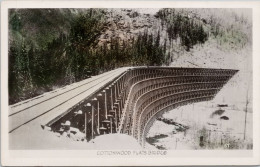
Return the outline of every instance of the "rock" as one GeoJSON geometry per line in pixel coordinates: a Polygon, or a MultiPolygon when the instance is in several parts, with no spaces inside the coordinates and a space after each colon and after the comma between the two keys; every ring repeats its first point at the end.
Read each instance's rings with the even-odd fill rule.
{"type": "Polygon", "coordinates": [[[229,120],[229,117],[225,116],[221,116],[220,119],[227,120],[229,120]]]}

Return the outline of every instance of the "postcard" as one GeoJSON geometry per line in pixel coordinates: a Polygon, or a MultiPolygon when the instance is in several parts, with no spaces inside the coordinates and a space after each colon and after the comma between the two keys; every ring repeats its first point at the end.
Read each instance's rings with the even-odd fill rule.
{"type": "Polygon", "coordinates": [[[5,166],[138,166],[187,165],[260,165],[259,105],[260,61],[259,57],[260,29],[260,3],[255,1],[103,1],[2,1],[1,6],[1,163],[5,166]]]}

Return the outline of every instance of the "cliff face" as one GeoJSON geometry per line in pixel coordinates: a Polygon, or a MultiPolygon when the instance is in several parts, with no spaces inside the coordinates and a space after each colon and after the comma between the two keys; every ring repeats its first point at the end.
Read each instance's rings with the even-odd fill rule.
{"type": "Polygon", "coordinates": [[[133,38],[137,38],[137,37],[140,33],[144,33],[146,31],[149,33],[153,33],[153,34],[157,33],[157,31],[161,29],[160,22],[160,20],[156,18],[155,17],[154,15],[158,9],[145,10],[139,9],[107,9],[106,16],[105,15],[106,20],[105,27],[106,29],[102,34],[99,39],[99,44],[103,44],[105,42],[109,44],[111,41],[111,37],[112,39],[116,38],[120,40],[121,42],[124,41],[131,42],[132,37],[133,38]]]}

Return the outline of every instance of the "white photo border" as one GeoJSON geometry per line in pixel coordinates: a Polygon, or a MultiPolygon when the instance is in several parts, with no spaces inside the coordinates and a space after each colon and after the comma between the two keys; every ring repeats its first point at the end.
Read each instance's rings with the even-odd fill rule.
{"type": "MultiPolygon", "coordinates": [[[[98,165],[107,166],[133,166],[137,165],[140,166],[144,165],[148,166],[177,165],[255,165],[260,164],[260,105],[259,101],[260,89],[260,60],[259,56],[260,52],[260,1],[20,1],[5,1],[1,2],[1,163],[5,166],[45,166],[49,165],[54,166],[94,166],[98,165]],[[253,150],[179,150],[175,151],[168,150],[165,156],[156,155],[138,156],[133,155],[127,156],[98,155],[98,151],[76,150],[9,150],[8,129],[8,56],[8,9],[11,8],[251,8],[253,13],[253,100],[253,150]]],[[[132,150],[122,150],[132,152],[132,150]]]]}

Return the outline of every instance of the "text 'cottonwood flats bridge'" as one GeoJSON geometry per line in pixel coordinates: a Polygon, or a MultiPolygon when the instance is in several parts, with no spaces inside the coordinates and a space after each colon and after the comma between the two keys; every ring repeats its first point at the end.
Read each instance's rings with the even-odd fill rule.
{"type": "Polygon", "coordinates": [[[25,101],[15,104],[9,107],[9,132],[11,143],[18,134],[26,136],[34,135],[42,131],[47,129],[54,132],[59,132],[62,127],[70,126],[82,133],[87,140],[92,139],[99,135],[111,133],[123,133],[132,136],[144,147],[146,135],[155,119],[164,113],[177,107],[193,103],[212,100],[219,91],[238,70],[224,69],[183,68],[165,67],[124,67],[101,74],[73,84],[25,101]],[[34,130],[38,132],[29,133],[34,130]]]}

